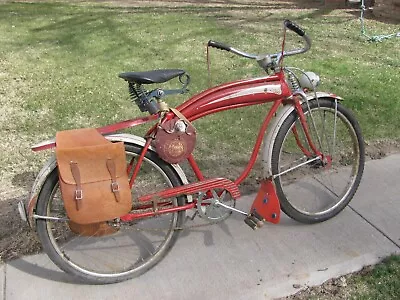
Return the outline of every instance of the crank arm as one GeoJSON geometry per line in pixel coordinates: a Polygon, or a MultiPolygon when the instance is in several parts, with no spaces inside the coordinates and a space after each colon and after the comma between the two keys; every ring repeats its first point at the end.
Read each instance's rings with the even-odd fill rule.
{"type": "Polygon", "coordinates": [[[224,204],[217,200],[216,199],[214,205],[219,206],[221,206],[232,211],[242,214],[246,216],[249,214],[245,212],[240,210],[233,207],[227,206],[229,205],[224,204]]]}

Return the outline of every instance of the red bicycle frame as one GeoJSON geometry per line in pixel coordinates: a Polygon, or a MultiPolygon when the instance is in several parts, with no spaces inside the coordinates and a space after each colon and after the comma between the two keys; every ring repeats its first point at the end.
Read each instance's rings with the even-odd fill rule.
{"type": "MultiPolygon", "coordinates": [[[[143,204],[142,208],[153,208],[151,212],[132,213],[121,217],[121,221],[130,221],[137,218],[148,217],[163,213],[167,213],[190,209],[195,207],[197,201],[176,207],[165,207],[169,198],[209,191],[218,188],[227,190],[235,200],[240,196],[238,186],[248,175],[254,165],[268,126],[281,105],[290,103],[294,106],[300,117],[300,121],[306,135],[310,147],[316,155],[320,155],[311,140],[302,108],[300,99],[293,95],[286,81],[284,72],[282,70],[277,74],[260,78],[246,80],[242,80],[224,84],[205,91],[191,98],[176,108],[190,121],[218,112],[253,105],[274,102],[261,125],[250,159],[244,170],[234,182],[224,178],[205,179],[193,155],[189,155],[188,162],[197,178],[197,182],[178,187],[170,188],[153,194],[141,196],[137,202],[143,204]]],[[[160,116],[154,115],[149,117],[125,121],[97,129],[104,134],[156,120],[160,116]]],[[[141,163],[150,145],[152,138],[148,137],[141,154],[137,159],[135,165],[131,162],[129,172],[133,168],[130,184],[132,188],[136,176],[140,170],[141,163]]],[[[173,118],[174,114],[170,112],[163,117],[167,120],[173,118]]],[[[148,131],[148,135],[154,130],[154,126],[148,131]]]]}
{"type": "MultiPolygon", "coordinates": [[[[121,217],[121,221],[128,221],[138,218],[153,216],[162,213],[174,212],[189,209],[196,206],[196,201],[190,202],[184,205],[171,208],[167,199],[184,195],[192,195],[201,192],[212,198],[211,189],[222,189],[228,191],[234,200],[240,196],[238,185],[247,177],[254,165],[266,131],[272,119],[277,112],[281,105],[292,105],[299,117],[300,123],[306,137],[306,141],[313,154],[300,141],[296,127],[292,128],[297,144],[306,156],[310,157],[314,155],[323,159],[322,153],[316,148],[311,138],[304,113],[301,105],[303,98],[297,94],[293,94],[291,89],[286,81],[284,68],[280,67],[273,75],[253,79],[241,80],[228,83],[206,90],[194,96],[176,108],[190,121],[194,121],[205,116],[227,110],[273,102],[272,106],[268,112],[260,128],[249,160],[245,168],[238,178],[233,181],[223,178],[205,179],[193,155],[188,156],[188,162],[199,182],[196,182],[166,189],[149,195],[144,195],[137,200],[141,208],[153,208],[151,212],[131,213],[121,217]]],[[[98,128],[99,132],[105,135],[110,134],[116,131],[144,124],[153,121],[163,122],[171,119],[175,116],[173,112],[159,113],[146,117],[137,118],[98,128]]],[[[156,125],[153,125],[147,133],[147,139],[139,156],[128,164],[128,174],[132,173],[129,186],[133,187],[136,177],[139,172],[143,160],[150,147],[156,125]]],[[[285,34],[283,41],[281,55],[277,62],[282,63],[282,58],[286,55],[293,55],[307,51],[311,45],[309,40],[301,29],[288,21],[285,26],[304,37],[307,43],[307,47],[289,52],[284,52],[285,34]]],[[[263,184],[261,189],[272,195],[274,211],[273,215],[279,214],[279,204],[271,178],[263,184]]],[[[256,56],[243,53],[225,45],[210,41],[213,47],[233,52],[246,57],[257,58],[256,56]]],[[[55,147],[54,140],[34,147],[34,152],[55,147]]],[[[31,213],[35,204],[36,199],[31,199],[28,209],[31,213]]],[[[262,65],[263,61],[261,59],[258,64],[262,65]]],[[[278,54],[275,54],[274,58],[278,58],[278,54]]],[[[279,217],[272,219],[279,220],[279,217]]]]}

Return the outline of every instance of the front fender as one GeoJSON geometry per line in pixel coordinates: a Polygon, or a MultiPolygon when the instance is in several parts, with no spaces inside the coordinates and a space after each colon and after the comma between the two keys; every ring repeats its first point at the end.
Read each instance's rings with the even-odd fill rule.
{"type": "MultiPolygon", "coordinates": [[[[278,133],[283,123],[286,119],[296,108],[292,105],[286,105],[282,108],[281,108],[268,128],[268,132],[264,137],[262,153],[263,175],[264,178],[268,178],[272,176],[271,165],[271,161],[273,146],[275,142],[278,133]]],[[[327,99],[333,101],[337,100],[342,101],[343,99],[335,94],[324,92],[317,92],[315,97],[315,93],[310,93],[306,95],[308,101],[313,100],[317,98],[322,98],[327,99]]]]}
{"type": "MultiPolygon", "coordinates": [[[[30,227],[34,229],[35,225],[34,219],[33,217],[36,209],[37,201],[40,192],[44,184],[51,172],[57,167],[56,158],[54,154],[44,165],[38,174],[35,180],[29,197],[28,202],[26,213],[27,214],[26,218],[30,227]]],[[[146,142],[144,138],[137,136],[129,134],[114,134],[105,136],[107,139],[113,142],[123,142],[127,144],[134,144],[140,146],[144,146],[146,142]]],[[[188,184],[187,178],[184,172],[181,167],[177,164],[171,164],[172,168],[174,169],[181,180],[183,184],[188,184]]],[[[39,144],[41,147],[54,142],[53,139],[39,144]]],[[[192,202],[193,201],[191,196],[187,196],[188,202],[192,202]]],[[[155,149],[150,145],[149,150],[155,152],[155,149]]],[[[20,205],[24,205],[22,202],[20,205]]]]}

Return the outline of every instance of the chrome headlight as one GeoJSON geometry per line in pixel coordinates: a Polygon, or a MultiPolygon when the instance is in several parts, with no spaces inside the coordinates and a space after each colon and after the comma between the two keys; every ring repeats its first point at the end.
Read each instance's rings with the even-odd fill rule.
{"type": "Polygon", "coordinates": [[[313,90],[319,85],[320,81],[320,79],[318,75],[313,72],[305,72],[300,76],[299,81],[300,84],[303,89],[305,88],[309,90],[313,90]]]}

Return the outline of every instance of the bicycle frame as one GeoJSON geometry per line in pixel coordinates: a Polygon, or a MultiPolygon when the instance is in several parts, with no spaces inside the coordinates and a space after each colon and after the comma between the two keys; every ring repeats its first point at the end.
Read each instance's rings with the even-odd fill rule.
{"type": "MultiPolygon", "coordinates": [[[[199,93],[177,107],[180,112],[190,121],[194,121],[205,116],[227,110],[273,102],[273,104],[262,123],[249,160],[244,170],[233,182],[224,178],[216,178],[206,180],[192,154],[187,159],[189,164],[198,180],[197,182],[177,187],[167,189],[153,194],[140,197],[137,201],[147,208],[153,207],[153,211],[144,213],[132,213],[121,217],[121,221],[129,221],[133,219],[194,208],[197,201],[192,201],[191,195],[198,193],[206,193],[207,197],[212,197],[210,191],[217,188],[228,191],[234,200],[240,197],[238,186],[249,174],[254,165],[267,129],[272,119],[282,105],[287,104],[298,113],[301,126],[304,131],[308,145],[314,153],[310,153],[299,141],[296,128],[292,129],[300,148],[307,157],[313,155],[322,160],[324,156],[318,150],[311,139],[301,104],[303,100],[307,101],[304,93],[297,91],[294,95],[285,78],[285,71],[282,64],[280,68],[273,68],[274,74],[269,76],[226,83],[199,93]],[[180,196],[188,195],[188,203],[182,206],[170,208],[163,208],[168,201],[163,199],[180,196]]],[[[164,113],[159,112],[153,115],[124,121],[96,129],[103,135],[107,135],[119,130],[144,124],[153,121],[164,122],[170,120],[176,115],[172,112],[164,113]]],[[[151,148],[151,144],[157,125],[153,125],[146,134],[146,141],[141,145],[143,149],[135,164],[134,158],[130,163],[127,170],[128,174],[132,174],[129,182],[131,189],[146,154],[151,148]]],[[[284,21],[285,27],[294,31],[306,40],[306,48],[285,52],[284,48],[286,33],[285,29],[282,46],[282,52],[271,56],[277,59],[280,65],[284,56],[297,54],[305,52],[309,49],[311,42],[302,29],[290,21],[284,21]]],[[[251,55],[217,42],[209,41],[208,45],[219,49],[228,51],[249,58],[258,60],[257,56],[251,55]]],[[[274,174],[270,174],[263,189],[268,190],[279,210],[279,202],[272,181],[274,174]]],[[[55,147],[55,141],[51,140],[32,147],[32,151],[39,151],[55,147]]],[[[37,199],[37,195],[33,195],[28,204],[28,214],[31,219],[37,199]]],[[[260,60],[258,64],[267,70],[268,65],[264,65],[266,58],[260,60]]],[[[43,175],[47,176],[49,170],[44,170],[43,175]]],[[[38,182],[44,182],[43,177],[38,182]]],[[[38,183],[34,188],[38,189],[38,183]]]]}
{"type": "MultiPolygon", "coordinates": [[[[245,169],[233,183],[238,186],[247,176],[253,167],[266,130],[272,118],[284,100],[292,96],[291,91],[285,80],[283,71],[278,74],[266,77],[235,82],[222,85],[206,91],[190,99],[177,107],[191,122],[204,116],[222,111],[253,105],[274,102],[262,124],[260,129],[249,161],[245,169]]],[[[204,178],[192,155],[188,161],[199,180],[203,180],[204,178]]]]}
{"type": "MultiPolygon", "coordinates": [[[[293,94],[285,79],[284,71],[282,70],[276,74],[259,78],[231,82],[207,90],[194,96],[176,108],[185,115],[188,120],[192,121],[208,115],[227,110],[266,103],[274,102],[261,125],[249,160],[244,170],[234,182],[224,178],[205,179],[193,155],[189,155],[188,162],[199,181],[179,187],[170,188],[160,192],[138,198],[139,204],[159,199],[165,199],[182,195],[189,195],[218,188],[226,189],[235,200],[240,197],[238,186],[248,175],[253,167],[262,143],[263,138],[272,118],[277,112],[281,105],[290,102],[299,113],[304,131],[308,137],[308,130],[300,104],[301,100],[293,94]]],[[[158,114],[129,120],[98,128],[99,133],[107,135],[116,131],[144,124],[160,119],[158,114]]],[[[155,211],[137,214],[132,213],[121,217],[121,221],[128,221],[138,218],[153,216],[157,214],[186,210],[195,207],[196,201],[177,207],[165,209],[156,207],[163,204],[162,200],[153,207],[155,211]]],[[[143,147],[143,151],[133,167],[133,161],[128,168],[129,173],[133,168],[130,184],[132,188],[136,176],[140,169],[141,163],[150,146],[152,138],[148,137],[143,147]]],[[[51,140],[32,147],[32,151],[39,151],[55,147],[55,141],[51,140]]],[[[38,198],[34,197],[28,203],[28,213],[31,218],[38,198]]],[[[318,154],[310,138],[308,140],[312,150],[318,154]]],[[[165,119],[170,119],[174,116],[171,112],[166,114],[165,119]]],[[[154,130],[154,126],[148,131],[148,135],[154,130]]]]}
{"type": "MultiPolygon", "coordinates": [[[[139,203],[148,203],[154,199],[158,199],[153,212],[139,213],[132,213],[121,217],[121,221],[130,221],[137,218],[152,216],[162,213],[166,213],[190,209],[195,207],[197,201],[178,207],[164,209],[158,206],[164,203],[162,199],[188,194],[193,194],[197,192],[206,192],[211,189],[220,188],[227,190],[235,200],[241,196],[237,186],[246,178],[253,167],[262,143],[263,138],[271,120],[278,110],[281,105],[289,100],[298,112],[301,117],[301,123],[306,134],[309,145],[314,151],[316,155],[320,155],[311,140],[301,106],[301,101],[298,97],[294,97],[290,89],[285,80],[285,76],[283,70],[275,75],[254,79],[244,80],[227,83],[205,91],[191,98],[176,108],[191,121],[192,121],[211,114],[223,111],[253,105],[274,102],[261,125],[251,156],[247,165],[244,170],[236,180],[232,182],[224,178],[220,178],[205,180],[205,179],[193,155],[189,155],[188,161],[194,173],[199,181],[195,183],[185,185],[180,187],[170,188],[150,195],[146,195],[138,199],[139,203]]],[[[135,177],[139,171],[142,160],[150,145],[151,139],[149,137],[133,170],[130,185],[134,184],[135,177]]],[[[164,118],[168,120],[174,117],[173,113],[168,113],[164,118]]],[[[99,132],[108,132],[109,128],[101,128],[99,132]]],[[[153,131],[154,127],[148,131],[148,135],[153,131]]]]}
{"type": "MultiPolygon", "coordinates": [[[[171,188],[149,195],[142,196],[138,199],[139,203],[145,204],[158,199],[156,204],[146,205],[154,208],[152,212],[138,213],[131,213],[121,217],[121,221],[130,221],[135,219],[194,208],[197,201],[190,201],[182,206],[170,208],[161,207],[167,202],[162,199],[184,195],[192,195],[199,192],[207,192],[212,189],[222,188],[228,191],[234,200],[240,197],[238,186],[249,174],[254,165],[264,137],[272,119],[282,105],[289,105],[295,109],[300,117],[301,124],[306,135],[310,147],[316,156],[322,156],[313,143],[308,132],[308,128],[301,105],[302,98],[292,92],[285,79],[284,71],[282,70],[276,74],[259,78],[230,82],[204,91],[194,96],[176,108],[190,121],[194,121],[205,116],[227,110],[273,102],[260,128],[249,160],[244,170],[233,182],[225,178],[216,178],[206,180],[193,155],[189,155],[188,162],[197,178],[198,182],[188,184],[178,187],[171,188]]],[[[160,120],[160,113],[154,115],[128,120],[98,128],[99,132],[106,136],[120,130],[160,120]]],[[[152,138],[148,136],[141,154],[133,167],[133,161],[128,168],[132,175],[130,181],[131,188],[134,184],[134,180],[140,169],[141,163],[146,153],[150,149],[152,138]]],[[[39,151],[55,147],[55,140],[50,140],[32,147],[32,151],[39,151]]],[[[36,204],[37,198],[33,196],[28,205],[28,215],[32,218],[34,208],[36,204]]],[[[174,113],[168,112],[163,119],[168,120],[174,117],[174,113]]],[[[273,197],[277,199],[274,188],[271,188],[273,197]]],[[[153,132],[155,125],[148,131],[148,135],[153,132]]],[[[307,151],[303,145],[299,145],[300,149],[307,151]]]]}

